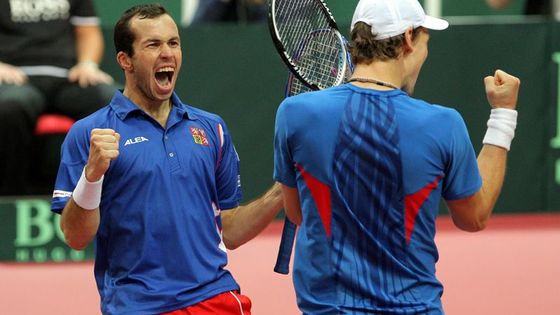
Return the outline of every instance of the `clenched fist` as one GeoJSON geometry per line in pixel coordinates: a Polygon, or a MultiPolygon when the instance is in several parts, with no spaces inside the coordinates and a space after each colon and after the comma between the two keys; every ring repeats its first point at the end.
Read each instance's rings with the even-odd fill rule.
{"type": "Polygon", "coordinates": [[[86,179],[91,182],[98,181],[105,173],[109,167],[111,161],[117,158],[119,154],[119,145],[120,135],[112,129],[93,129],[91,132],[89,155],[85,173],[86,179]]]}
{"type": "Polygon", "coordinates": [[[501,70],[496,70],[494,76],[488,76],[484,78],[485,89],[488,101],[492,108],[506,108],[515,110],[517,105],[517,100],[520,83],[520,79],[501,70]]]}

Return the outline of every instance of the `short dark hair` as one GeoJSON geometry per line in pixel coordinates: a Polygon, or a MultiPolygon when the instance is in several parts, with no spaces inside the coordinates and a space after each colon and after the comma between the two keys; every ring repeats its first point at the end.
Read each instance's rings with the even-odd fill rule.
{"type": "MultiPolygon", "coordinates": [[[[375,39],[376,35],[372,31],[371,26],[362,22],[357,22],[353,28],[351,34],[351,39],[349,44],[349,48],[353,63],[355,64],[362,63],[369,64],[375,60],[384,61],[391,59],[397,58],[401,51],[405,38],[404,34],[395,36],[385,39],[377,40],[375,39]]],[[[413,38],[415,38],[421,28],[415,28],[413,31],[413,38]]]]}
{"type": "Polygon", "coordinates": [[[115,49],[117,54],[122,51],[131,56],[134,54],[133,45],[132,45],[135,39],[135,35],[130,28],[130,20],[137,15],[141,19],[150,19],[158,17],[162,15],[168,14],[167,10],[160,3],[155,3],[153,4],[141,4],[133,6],[124,12],[115,25],[113,37],[115,49]]]}

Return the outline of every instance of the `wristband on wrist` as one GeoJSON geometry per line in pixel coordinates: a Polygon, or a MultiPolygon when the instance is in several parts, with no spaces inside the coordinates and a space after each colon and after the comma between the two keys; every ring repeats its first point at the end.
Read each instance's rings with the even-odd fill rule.
{"type": "Polygon", "coordinates": [[[514,137],[517,123],[517,118],[518,114],[516,110],[503,108],[495,108],[491,110],[490,118],[487,123],[487,130],[482,144],[489,144],[501,147],[509,151],[510,149],[511,143],[514,137]]]}
{"type": "Polygon", "coordinates": [[[80,178],[73,192],[72,197],[75,203],[82,208],[86,210],[93,210],[98,208],[101,200],[102,182],[103,184],[104,175],[97,182],[90,182],[86,179],[85,172],[85,166],[80,178]]]}

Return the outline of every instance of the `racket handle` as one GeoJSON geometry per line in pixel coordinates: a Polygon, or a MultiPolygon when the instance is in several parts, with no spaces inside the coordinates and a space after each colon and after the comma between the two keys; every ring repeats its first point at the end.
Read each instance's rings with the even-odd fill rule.
{"type": "Polygon", "coordinates": [[[277,258],[274,270],[276,273],[285,274],[289,274],[289,265],[292,253],[293,246],[295,238],[297,226],[293,223],[286,217],[284,223],[280,244],[277,258]]]}

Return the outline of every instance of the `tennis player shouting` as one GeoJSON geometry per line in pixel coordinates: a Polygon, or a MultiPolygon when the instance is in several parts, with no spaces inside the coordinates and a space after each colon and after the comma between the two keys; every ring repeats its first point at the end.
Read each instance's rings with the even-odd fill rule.
{"type": "Polygon", "coordinates": [[[444,314],[441,303],[442,285],[435,276],[435,265],[438,255],[434,241],[435,225],[440,199],[445,198],[456,226],[467,231],[483,230],[490,216],[503,184],[507,154],[513,137],[517,118],[516,105],[520,79],[499,70],[484,79],[487,97],[492,108],[483,147],[477,159],[463,120],[457,111],[411,97],[421,68],[428,55],[429,30],[443,30],[449,25],[446,21],[427,16],[417,0],[360,0],[353,16],[350,49],[355,69],[350,83],[317,92],[306,93],[286,99],[277,111],[275,135],[275,179],[282,184],[285,207],[289,218],[300,226],[296,243],[293,279],[299,307],[306,314],[444,314]]]}
{"type": "Polygon", "coordinates": [[[177,25],[161,5],[138,5],[126,11],[115,26],[115,42],[118,63],[124,72],[126,82],[124,91],[116,93],[109,105],[75,124],[65,140],[62,149],[62,159],[54,191],[52,207],[55,212],[62,212],[61,225],[66,241],[72,248],[82,249],[95,238],[95,277],[101,300],[102,314],[197,314],[250,315],[251,301],[239,292],[239,286],[226,268],[227,262],[226,248],[236,248],[257,235],[279,212],[282,202],[279,184],[249,205],[240,206],[241,190],[239,176],[239,161],[230,135],[223,120],[218,116],[182,103],[174,91],[182,61],[181,44],[177,25]]]}

